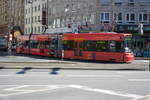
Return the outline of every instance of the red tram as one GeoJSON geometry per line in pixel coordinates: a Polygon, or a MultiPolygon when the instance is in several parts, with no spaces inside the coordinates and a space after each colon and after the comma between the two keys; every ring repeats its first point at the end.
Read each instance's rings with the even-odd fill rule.
{"type": "Polygon", "coordinates": [[[130,34],[109,33],[81,33],[79,34],[66,33],[59,35],[60,34],[56,34],[36,35],[32,35],[30,39],[29,40],[29,35],[20,36],[18,39],[18,44],[16,50],[17,53],[30,54],[36,55],[40,55],[54,57],[61,57],[71,59],[93,60],[107,61],[122,62],[131,62],[134,60],[134,56],[131,50],[131,41],[132,35],[130,34]]]}

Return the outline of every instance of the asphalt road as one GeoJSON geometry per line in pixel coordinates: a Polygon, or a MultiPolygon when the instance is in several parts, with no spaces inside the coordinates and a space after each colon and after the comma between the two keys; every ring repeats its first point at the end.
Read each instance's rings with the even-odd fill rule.
{"type": "Polygon", "coordinates": [[[1,69],[0,72],[0,100],[85,100],[138,100],[150,100],[150,72],[148,71],[125,71],[119,70],[115,71],[107,70],[73,70],[51,69],[1,69]]]}
{"type": "Polygon", "coordinates": [[[148,60],[136,60],[129,64],[123,63],[98,62],[84,61],[64,60],[56,59],[45,57],[30,56],[16,55],[10,55],[4,52],[0,52],[0,100],[85,100],[83,99],[90,100],[150,100],[150,85],[149,87],[150,81],[149,62],[148,60]]]}

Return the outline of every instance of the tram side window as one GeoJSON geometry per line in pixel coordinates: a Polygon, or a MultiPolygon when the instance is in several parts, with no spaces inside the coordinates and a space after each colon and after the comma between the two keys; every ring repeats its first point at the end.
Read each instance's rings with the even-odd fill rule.
{"type": "Polygon", "coordinates": [[[103,52],[108,51],[108,41],[96,41],[96,51],[100,51],[103,52]]]}
{"type": "Polygon", "coordinates": [[[116,44],[116,52],[123,52],[124,50],[124,43],[122,42],[117,41],[116,44]]]}
{"type": "Polygon", "coordinates": [[[99,51],[103,52],[108,51],[108,41],[84,41],[83,45],[84,43],[84,50],[87,51],[99,51]]]}
{"type": "Polygon", "coordinates": [[[66,50],[73,50],[73,47],[74,41],[70,40],[64,40],[63,43],[63,49],[66,50]]]}
{"type": "Polygon", "coordinates": [[[123,42],[117,41],[109,41],[109,51],[112,52],[122,52],[123,50],[123,42]]]}
{"type": "Polygon", "coordinates": [[[50,49],[50,41],[45,41],[45,47],[46,49],[50,49]]]}
{"type": "Polygon", "coordinates": [[[114,41],[110,41],[109,44],[109,51],[111,52],[115,52],[116,50],[116,42],[114,41]]]}
{"type": "Polygon", "coordinates": [[[29,46],[29,41],[25,41],[23,44],[25,48],[28,48],[29,46]]]}
{"type": "Polygon", "coordinates": [[[102,40],[104,41],[84,41],[83,43],[85,52],[86,51],[90,51],[105,52],[119,52],[123,51],[123,42],[115,41],[106,41],[102,40]]]}
{"type": "Polygon", "coordinates": [[[83,45],[84,43],[84,50],[87,51],[95,51],[95,42],[93,41],[84,41],[83,45]]]}
{"type": "Polygon", "coordinates": [[[31,48],[39,48],[39,42],[37,41],[31,41],[31,48]]]}
{"type": "Polygon", "coordinates": [[[45,47],[45,45],[43,41],[39,41],[37,48],[44,49],[45,47]]]}

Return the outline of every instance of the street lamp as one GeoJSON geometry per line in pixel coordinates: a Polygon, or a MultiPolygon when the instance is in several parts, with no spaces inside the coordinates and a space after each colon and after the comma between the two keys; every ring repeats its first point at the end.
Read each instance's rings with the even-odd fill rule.
{"type": "Polygon", "coordinates": [[[29,37],[29,49],[28,53],[30,54],[31,42],[30,44],[31,40],[31,37],[33,33],[33,0],[28,0],[27,4],[28,3],[31,4],[31,31],[29,37]]]}

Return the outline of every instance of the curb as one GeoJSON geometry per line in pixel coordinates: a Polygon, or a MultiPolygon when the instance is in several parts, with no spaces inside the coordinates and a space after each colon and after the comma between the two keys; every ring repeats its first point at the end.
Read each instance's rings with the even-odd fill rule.
{"type": "Polygon", "coordinates": [[[150,57],[135,57],[135,60],[150,60],[150,57]]]}
{"type": "Polygon", "coordinates": [[[81,68],[77,67],[72,68],[74,67],[42,67],[44,68],[38,67],[20,67],[14,66],[16,67],[12,66],[14,67],[5,66],[4,67],[0,67],[0,69],[58,69],[71,70],[107,70],[111,71],[115,70],[124,71],[148,71],[146,69],[142,69],[138,68],[140,69],[136,68],[135,69],[133,68],[103,68],[101,67],[102,68],[93,67],[89,68],[91,67],[81,67],[83,68],[79,67],[81,68]]]}
{"type": "Polygon", "coordinates": [[[15,63],[32,63],[30,64],[37,63],[35,64],[42,63],[49,63],[62,64],[78,64],[74,62],[65,62],[59,61],[57,62],[0,62],[0,64],[10,63],[8,64],[15,63]]]}

